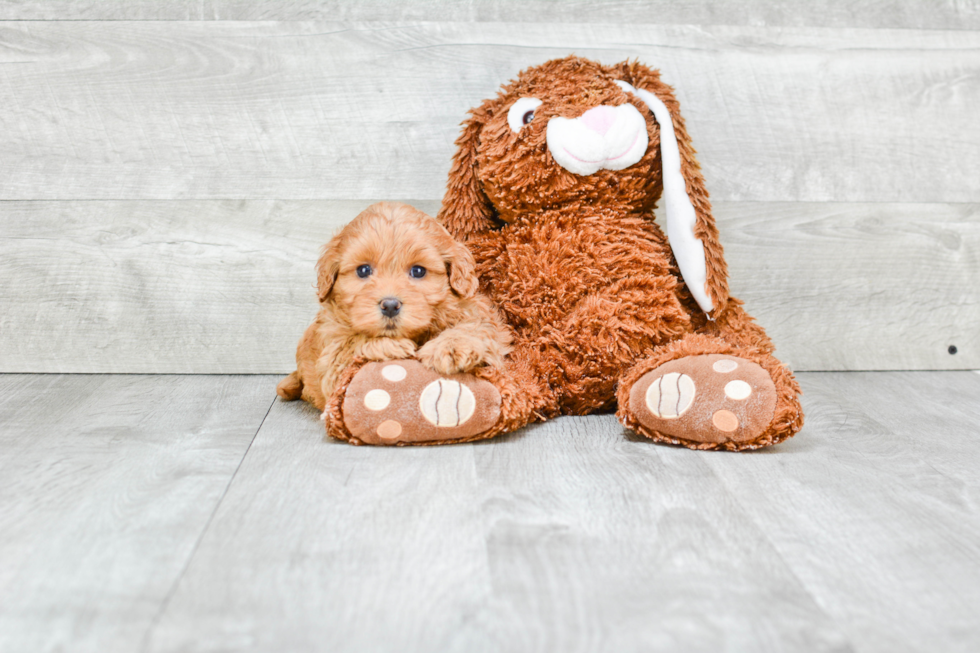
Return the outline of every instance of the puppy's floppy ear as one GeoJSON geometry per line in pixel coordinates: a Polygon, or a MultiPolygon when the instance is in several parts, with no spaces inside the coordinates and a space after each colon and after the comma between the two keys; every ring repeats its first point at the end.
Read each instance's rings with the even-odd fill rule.
{"type": "Polygon", "coordinates": [[[491,114],[489,99],[480,106],[470,111],[470,117],[462,125],[463,129],[456,143],[458,149],[453,158],[453,163],[449,174],[446,193],[437,218],[455,238],[465,241],[473,234],[490,229],[494,226],[495,212],[477,177],[477,156],[480,132],[491,114]]]}
{"type": "Polygon", "coordinates": [[[474,257],[467,247],[460,243],[453,241],[452,246],[445,257],[450,286],[455,293],[463,298],[471,298],[477,293],[479,286],[479,281],[475,270],[476,266],[474,257]]]}
{"type": "Polygon", "coordinates": [[[670,86],[661,81],[659,72],[636,62],[625,61],[606,69],[612,76],[632,87],[654,115],[660,127],[661,155],[664,192],[663,196],[668,238],[686,284],[702,309],[710,315],[717,316],[723,309],[728,299],[728,272],[704,180],[677,101],[670,86]]]}
{"type": "Polygon", "coordinates": [[[323,247],[321,256],[316,264],[317,278],[317,292],[320,303],[325,301],[331,291],[339,273],[342,248],[339,234],[323,247]]]}

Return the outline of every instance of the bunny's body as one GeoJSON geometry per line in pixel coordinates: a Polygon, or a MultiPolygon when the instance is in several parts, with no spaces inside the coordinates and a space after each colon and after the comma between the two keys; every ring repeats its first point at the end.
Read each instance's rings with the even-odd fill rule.
{"type": "MultiPolygon", "coordinates": [[[[455,381],[483,397],[499,394],[499,405],[486,405],[476,419],[454,412],[456,423],[484,419],[477,436],[456,434],[451,423],[439,431],[438,443],[488,437],[558,414],[582,414],[617,407],[622,423],[652,439],[697,448],[751,449],[776,443],[794,434],[802,425],[798,386],[789,371],[774,357],[771,341],[728,293],[727,269],[701,173],[676,100],[654,70],[629,61],[611,67],[570,56],[525,71],[497,95],[472,111],[463,128],[439,219],[457,239],[465,241],[474,255],[482,289],[495,303],[515,333],[514,348],[504,368],[486,368],[455,381]],[[667,216],[666,235],[653,220],[652,209],[662,199],[667,216]]],[[[350,424],[343,418],[375,383],[371,371],[350,370],[351,388],[334,396],[331,432],[340,438],[377,443],[372,424],[350,424]]],[[[400,443],[423,441],[407,424],[400,443]]]]}
{"type": "Polygon", "coordinates": [[[637,357],[650,356],[654,347],[691,329],[691,318],[683,307],[684,287],[671,269],[670,251],[663,233],[645,217],[604,210],[584,214],[545,210],[520,220],[499,231],[486,232],[472,238],[468,243],[476,258],[481,287],[501,311],[515,333],[515,356],[528,362],[536,377],[546,382],[547,400],[540,410],[549,416],[564,413],[582,414],[614,405],[616,381],[632,366],[637,357]]]}

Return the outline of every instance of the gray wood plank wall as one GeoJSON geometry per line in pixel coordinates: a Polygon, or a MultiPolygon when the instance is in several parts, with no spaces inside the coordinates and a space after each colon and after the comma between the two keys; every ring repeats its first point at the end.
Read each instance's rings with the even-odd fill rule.
{"type": "MultiPolygon", "coordinates": [[[[296,341],[316,310],[313,267],[319,247],[332,232],[371,202],[367,200],[170,201],[0,202],[0,279],[2,347],[8,372],[278,373],[292,369],[296,341]]],[[[784,360],[800,370],[980,367],[980,304],[976,296],[977,246],[980,241],[980,205],[950,204],[797,203],[718,202],[715,211],[722,222],[735,292],[771,333],[784,360]],[[950,344],[959,348],[956,357],[947,353],[950,344]]],[[[434,215],[439,202],[414,202],[417,207],[434,215]]]]}
{"type": "Polygon", "coordinates": [[[818,0],[810,2],[786,0],[688,0],[681,2],[670,0],[459,0],[418,0],[411,2],[398,2],[394,0],[129,0],[122,2],[106,0],[3,0],[0,4],[0,20],[309,20],[406,21],[555,22],[654,24],[746,25],[936,29],[980,29],[980,0],[931,0],[927,2],[907,2],[900,0],[818,0]]]}
{"type": "Polygon", "coordinates": [[[407,199],[432,212],[442,194],[459,122],[467,111],[526,66],[571,52],[609,62],[635,57],[660,69],[677,90],[713,196],[737,294],[772,333],[783,359],[799,370],[980,368],[980,132],[974,115],[980,100],[980,3],[782,3],[562,3],[461,2],[388,3],[164,2],[160,3],[0,2],[0,144],[0,372],[288,372],[295,341],[312,314],[312,260],[329,233],[374,199],[407,199]]]}
{"type": "Polygon", "coordinates": [[[727,201],[980,202],[980,153],[974,108],[980,104],[978,32],[952,31],[499,23],[456,23],[100,22],[3,23],[0,130],[0,199],[302,199],[441,198],[459,125],[466,112],[524,67],[573,53],[611,63],[634,57],[658,67],[676,88],[714,199],[727,201]]]}

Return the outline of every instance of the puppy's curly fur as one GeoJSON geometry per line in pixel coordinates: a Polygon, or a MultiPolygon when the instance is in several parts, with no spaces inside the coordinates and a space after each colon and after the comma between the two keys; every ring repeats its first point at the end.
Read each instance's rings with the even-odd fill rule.
{"type": "Polygon", "coordinates": [[[322,411],[343,370],[357,359],[384,360],[414,357],[440,374],[468,372],[481,365],[501,366],[511,344],[511,334],[488,299],[479,294],[474,260],[468,249],[455,241],[437,221],[411,206],[394,203],[376,203],[361,213],[326,245],[317,264],[317,287],[321,309],[298,343],[296,370],[278,384],[277,394],[285,400],[304,399],[322,411]]]}

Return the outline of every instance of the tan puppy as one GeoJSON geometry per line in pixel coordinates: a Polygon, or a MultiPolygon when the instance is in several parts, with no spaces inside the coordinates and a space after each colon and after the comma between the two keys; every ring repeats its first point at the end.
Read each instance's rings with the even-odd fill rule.
{"type": "Polygon", "coordinates": [[[466,247],[456,242],[436,220],[408,205],[393,203],[376,203],[361,213],[327,244],[317,264],[317,287],[321,308],[313,323],[307,328],[297,347],[297,369],[278,384],[277,394],[285,400],[303,399],[322,410],[335,388],[340,374],[354,359],[387,360],[413,357],[440,374],[467,372],[482,364],[501,366],[510,348],[511,334],[487,298],[479,294],[474,259],[466,247]]]}

